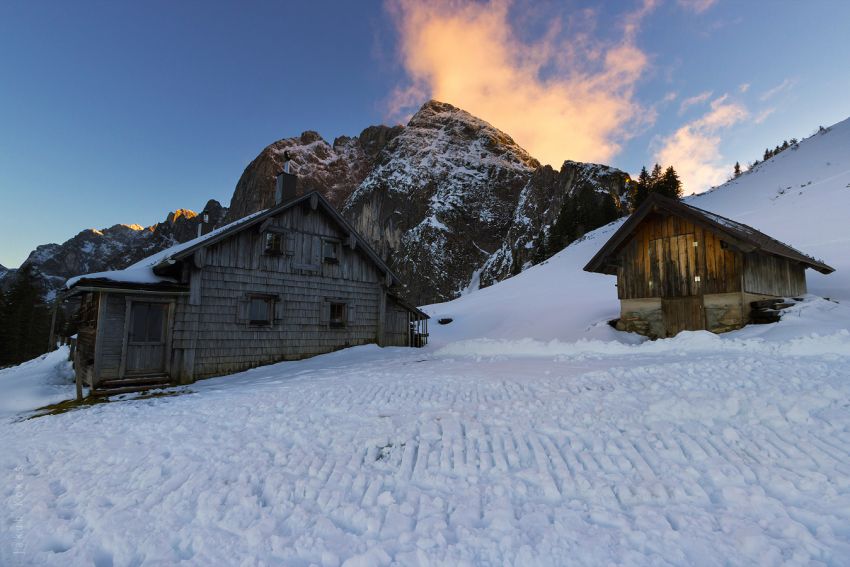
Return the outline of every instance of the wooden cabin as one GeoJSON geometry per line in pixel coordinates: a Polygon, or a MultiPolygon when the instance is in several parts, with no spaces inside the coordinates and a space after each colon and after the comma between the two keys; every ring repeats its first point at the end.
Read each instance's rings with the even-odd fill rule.
{"type": "Polygon", "coordinates": [[[427,315],[398,296],[399,279],[331,205],[317,192],[281,200],[278,206],[239,220],[194,240],[160,252],[124,270],[73,277],[66,285],[66,296],[78,296],[81,305],[75,364],[79,380],[89,385],[94,393],[124,391],[166,384],[186,384],[202,378],[226,374],[277,361],[299,359],[351,346],[375,343],[384,346],[424,346],[427,341],[427,315]]]}
{"type": "Polygon", "coordinates": [[[652,194],[613,235],[585,267],[585,271],[617,275],[617,289],[621,307],[618,329],[642,334],[653,338],[673,336],[683,330],[707,330],[719,333],[739,328],[751,321],[751,303],[773,298],[796,297],[806,293],[805,268],[811,268],[825,274],[831,273],[834,269],[748,226],[675,200],[652,194]]]}

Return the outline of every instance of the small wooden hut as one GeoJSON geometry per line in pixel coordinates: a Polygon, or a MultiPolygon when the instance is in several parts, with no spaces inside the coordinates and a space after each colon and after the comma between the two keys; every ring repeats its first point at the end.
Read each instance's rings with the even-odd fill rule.
{"type": "Polygon", "coordinates": [[[427,314],[398,298],[399,279],[341,215],[317,191],[294,197],[294,176],[284,173],[291,190],[289,196],[279,191],[276,206],[159,253],[124,270],[85,275],[67,281],[65,296],[78,296],[81,305],[75,364],[79,379],[95,392],[113,393],[169,384],[186,384],[201,378],[226,374],[277,361],[299,359],[355,345],[374,343],[384,346],[423,346],[427,341],[427,314]]]}
{"type": "Polygon", "coordinates": [[[723,332],[739,328],[751,321],[751,304],[767,299],[799,296],[806,293],[805,268],[811,268],[827,275],[835,269],[748,226],[675,200],[652,194],[611,237],[583,270],[617,276],[617,289],[622,311],[616,328],[656,338],[672,336],[683,330],[705,330],[723,332]]]}

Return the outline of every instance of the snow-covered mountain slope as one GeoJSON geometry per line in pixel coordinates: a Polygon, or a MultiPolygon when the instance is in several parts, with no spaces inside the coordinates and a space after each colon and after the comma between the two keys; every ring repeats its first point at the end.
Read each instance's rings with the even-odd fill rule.
{"type": "Polygon", "coordinates": [[[507,135],[486,122],[448,104],[430,100],[415,114],[404,128],[384,149],[375,168],[346,202],[343,213],[380,254],[393,259],[393,266],[409,288],[407,296],[414,301],[454,298],[469,282],[475,269],[480,267],[491,253],[500,247],[513,217],[520,192],[539,163],[507,135]]]}
{"type": "Polygon", "coordinates": [[[370,126],[354,137],[343,136],[335,139],[331,145],[315,131],[307,131],[298,136],[279,140],[268,146],[246,167],[238,182],[231,200],[226,222],[231,222],[273,205],[275,178],[283,167],[283,153],[288,151],[293,172],[298,175],[298,194],[314,190],[319,191],[335,206],[340,207],[374,167],[376,157],[387,143],[402,130],[402,126],[370,126]]]}
{"type": "Polygon", "coordinates": [[[807,270],[809,291],[819,295],[850,300],[850,118],[806,139],[757,166],[751,171],[709,192],[689,198],[689,204],[729,217],[754,227],[834,267],[836,272],[827,276],[807,270]]]}
{"type": "MultiPolygon", "coordinates": [[[[405,126],[369,126],[357,136],[342,136],[328,143],[314,130],[276,141],[263,149],[242,173],[227,210],[214,203],[227,217],[211,214],[217,227],[273,205],[275,177],[282,167],[284,152],[290,152],[292,171],[298,175],[298,194],[316,189],[341,210],[410,287],[403,293],[413,302],[424,303],[453,298],[463,291],[507,278],[513,266],[527,262],[531,250],[526,247],[543,227],[553,222],[566,196],[588,198],[605,191],[619,203],[628,176],[624,172],[602,165],[565,161],[560,170],[541,165],[508,135],[488,123],[452,105],[432,100],[424,104],[405,126]]],[[[87,231],[65,243],[43,245],[33,254],[48,289],[53,290],[69,277],[93,271],[122,269],[143,257],[193,237],[196,226],[188,216],[180,216],[172,232],[166,222],[121,239],[120,230],[87,231]],[[179,223],[187,224],[191,230],[179,230],[179,223]]]]}
{"type": "MultiPolygon", "coordinates": [[[[850,123],[849,119],[798,143],[797,147],[786,150],[748,173],[705,194],[688,198],[687,203],[750,225],[836,268],[836,272],[825,276],[807,269],[809,293],[850,301],[850,123]]],[[[431,325],[432,337],[440,343],[479,337],[503,338],[526,337],[543,340],[576,340],[582,338],[611,338],[617,333],[604,322],[618,316],[619,307],[614,277],[584,272],[583,267],[623,221],[618,221],[588,234],[547,261],[507,280],[452,301],[427,307],[426,311],[435,318],[454,318],[450,325],[431,325]]]]}
{"type": "MultiPolygon", "coordinates": [[[[40,279],[48,300],[52,299],[68,278],[82,274],[121,269],[145,257],[176,244],[195,238],[204,213],[209,216],[209,226],[215,226],[222,222],[227,210],[214,200],[210,200],[199,215],[189,209],[181,209],[168,213],[164,221],[144,228],[136,224],[118,224],[108,228],[84,230],[61,244],[52,243],[38,246],[28,257],[22,265],[31,265],[40,279]]],[[[16,270],[0,271],[0,287],[10,286],[16,270]]]]}

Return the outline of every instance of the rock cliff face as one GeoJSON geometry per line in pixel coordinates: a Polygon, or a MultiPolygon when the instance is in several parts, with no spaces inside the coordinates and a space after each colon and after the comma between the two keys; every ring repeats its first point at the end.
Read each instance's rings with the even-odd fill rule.
{"type": "Polygon", "coordinates": [[[409,299],[420,304],[455,297],[469,284],[474,273],[501,244],[511,223],[521,190],[539,163],[508,136],[485,122],[448,104],[431,101],[420,109],[401,132],[389,142],[382,152],[375,167],[344,205],[343,213],[392,265],[407,284],[409,299]]]}
{"type": "Polygon", "coordinates": [[[422,304],[451,299],[468,289],[491,284],[509,276],[516,255],[520,266],[529,261],[528,247],[540,230],[552,224],[566,195],[601,200],[602,194],[610,194],[619,206],[629,176],[608,166],[566,161],[559,172],[541,164],[509,136],[482,120],[447,103],[428,101],[405,126],[368,128],[355,138],[340,137],[330,145],[313,132],[276,142],[264,149],[242,174],[230,205],[229,221],[273,205],[275,175],[281,170],[283,150],[289,150],[300,193],[315,189],[327,196],[398,273],[407,286],[406,294],[411,301],[422,304]]]}
{"type": "MultiPolygon", "coordinates": [[[[554,223],[565,197],[578,198],[591,203],[609,194],[623,213],[627,174],[603,165],[565,161],[559,172],[540,163],[506,134],[484,121],[444,102],[428,101],[405,126],[371,126],[355,137],[342,136],[329,143],[312,131],[270,144],[247,166],[236,187],[228,210],[211,200],[205,208],[214,226],[230,222],[273,205],[275,177],[282,168],[284,151],[290,151],[292,172],[298,175],[298,193],[317,189],[330,200],[401,276],[407,284],[406,295],[413,303],[424,304],[451,299],[464,291],[499,281],[529,262],[531,244],[541,229],[554,223]]],[[[57,290],[69,276],[123,267],[168,246],[194,238],[199,220],[191,211],[181,210],[170,213],[164,222],[145,228],[134,225],[117,225],[108,229],[84,231],[65,243],[39,246],[28,259],[44,276],[48,290],[57,290]]],[[[0,271],[0,285],[10,280],[11,269],[5,276],[0,271]]]]}
{"type": "Polygon", "coordinates": [[[283,152],[288,151],[291,158],[291,171],[298,175],[298,194],[311,190],[319,190],[334,206],[341,207],[347,198],[359,185],[372,169],[376,158],[387,143],[400,131],[401,127],[372,126],[366,129],[357,137],[339,137],[330,145],[317,132],[307,131],[297,137],[280,140],[266,147],[246,168],[237,184],[226,221],[231,222],[252,213],[274,205],[275,178],[283,167],[283,152]]]}
{"type": "Polygon", "coordinates": [[[627,214],[626,190],[629,176],[620,170],[603,165],[577,162],[567,160],[558,172],[548,165],[536,170],[522,191],[510,227],[500,248],[489,257],[480,275],[480,286],[487,286],[510,276],[512,266],[516,263],[522,267],[529,262],[535,237],[544,229],[551,227],[557,217],[566,198],[571,198],[600,207],[604,197],[609,194],[621,214],[627,214]]]}

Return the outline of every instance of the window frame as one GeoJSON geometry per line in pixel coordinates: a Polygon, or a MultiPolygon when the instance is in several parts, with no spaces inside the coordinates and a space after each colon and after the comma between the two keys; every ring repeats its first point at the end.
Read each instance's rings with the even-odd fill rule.
{"type": "Polygon", "coordinates": [[[275,321],[275,311],[277,299],[273,295],[250,293],[247,296],[248,305],[247,306],[247,325],[253,327],[270,327],[274,325],[275,321]],[[264,320],[252,318],[252,305],[255,300],[262,301],[266,303],[268,311],[268,318],[264,320]]]}
{"type": "Polygon", "coordinates": [[[263,255],[278,256],[284,254],[285,246],[285,242],[286,234],[281,232],[270,230],[263,231],[263,255]],[[270,246],[270,242],[277,244],[277,247],[270,246]]]}
{"type": "Polygon", "coordinates": [[[322,262],[328,264],[340,264],[341,248],[341,241],[330,238],[322,238],[322,262]],[[333,246],[334,256],[326,256],[326,247],[329,245],[333,246]]]}
{"type": "Polygon", "coordinates": [[[348,305],[346,302],[334,301],[328,301],[328,327],[332,329],[346,329],[348,325],[348,305]],[[341,316],[338,321],[334,319],[333,314],[335,306],[341,308],[341,316]]]}

